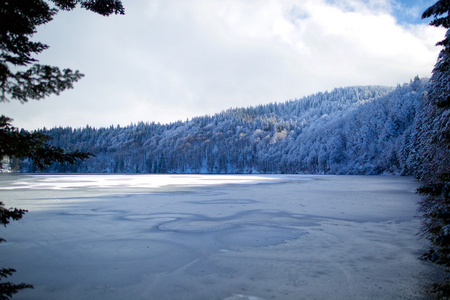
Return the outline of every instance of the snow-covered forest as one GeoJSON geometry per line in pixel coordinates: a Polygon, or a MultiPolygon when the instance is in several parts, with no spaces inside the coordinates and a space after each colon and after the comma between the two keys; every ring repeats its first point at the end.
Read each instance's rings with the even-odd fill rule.
{"type": "MultiPolygon", "coordinates": [[[[96,156],[75,165],[54,164],[44,171],[49,172],[194,173],[308,173],[331,174],[413,174],[417,164],[418,127],[420,123],[418,112],[428,84],[428,80],[416,78],[410,82],[396,87],[364,86],[337,88],[330,92],[319,93],[299,99],[253,107],[230,109],[211,116],[203,116],[170,124],[148,123],[142,122],[125,127],[113,126],[106,128],[57,128],[40,130],[53,138],[50,144],[69,150],[89,151],[96,156]]],[[[23,161],[20,167],[20,171],[31,172],[35,171],[31,162],[23,161]]]]}

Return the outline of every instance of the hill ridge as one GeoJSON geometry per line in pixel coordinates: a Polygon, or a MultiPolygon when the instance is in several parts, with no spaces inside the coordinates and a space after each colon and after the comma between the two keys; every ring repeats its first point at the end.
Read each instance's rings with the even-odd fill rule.
{"type": "MultiPolygon", "coordinates": [[[[410,83],[395,87],[369,86],[356,86],[333,89],[329,92],[321,92],[298,99],[241,108],[231,108],[215,114],[195,117],[190,120],[165,124],[141,122],[123,127],[95,128],[89,127],[74,129],[69,127],[40,130],[53,138],[52,144],[69,150],[76,149],[92,152],[96,156],[74,166],[55,164],[48,168],[45,172],[146,173],[309,173],[332,174],[409,174],[413,172],[407,162],[415,115],[427,85],[427,79],[416,79],[410,83]]],[[[35,171],[30,163],[23,162],[21,171],[35,171]]]]}

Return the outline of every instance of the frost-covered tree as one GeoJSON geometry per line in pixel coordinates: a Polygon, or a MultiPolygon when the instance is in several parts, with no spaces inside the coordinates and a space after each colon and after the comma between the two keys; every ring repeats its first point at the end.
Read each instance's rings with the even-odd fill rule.
{"type": "Polygon", "coordinates": [[[427,95],[424,100],[421,117],[422,121],[420,130],[421,132],[421,157],[419,173],[420,178],[431,183],[439,180],[440,177],[450,171],[450,84],[450,19],[449,15],[450,5],[449,1],[440,0],[424,12],[422,18],[434,17],[434,20],[429,23],[433,26],[441,26],[447,29],[445,39],[436,44],[443,47],[442,48],[432,73],[427,95]]]}
{"type": "Polygon", "coordinates": [[[436,45],[443,46],[433,70],[428,91],[421,108],[420,120],[418,128],[420,145],[419,149],[418,176],[427,183],[419,191],[427,196],[422,202],[421,209],[424,214],[424,232],[431,243],[430,250],[422,257],[445,267],[447,275],[441,282],[435,284],[434,291],[444,298],[450,297],[450,279],[448,275],[450,271],[450,15],[450,2],[446,0],[440,0],[430,7],[423,13],[422,18],[434,17],[430,24],[437,27],[441,26],[447,29],[445,38],[436,45]]]}
{"type": "MultiPolygon", "coordinates": [[[[262,105],[253,107],[230,109],[211,116],[197,117],[185,122],[176,122],[171,124],[141,123],[124,127],[94,128],[57,128],[41,131],[53,137],[50,142],[53,146],[92,152],[95,157],[69,168],[56,163],[45,170],[49,172],[138,172],[157,173],[162,172],[179,173],[297,173],[356,174],[411,174],[408,163],[411,155],[408,147],[412,138],[416,136],[412,126],[417,109],[429,80],[416,77],[412,82],[394,88],[373,86],[341,88],[282,103],[262,105]]],[[[31,170],[25,162],[22,166],[23,171],[31,170]]]]}

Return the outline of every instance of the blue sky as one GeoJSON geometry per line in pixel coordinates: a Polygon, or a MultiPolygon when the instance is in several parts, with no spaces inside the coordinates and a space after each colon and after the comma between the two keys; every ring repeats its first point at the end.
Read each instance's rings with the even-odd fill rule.
{"type": "Polygon", "coordinates": [[[406,25],[407,24],[423,24],[428,22],[420,18],[425,9],[432,5],[437,1],[433,0],[382,0],[356,1],[328,0],[327,2],[334,5],[345,7],[349,10],[355,11],[355,3],[361,2],[367,5],[375,11],[387,12],[393,15],[396,19],[398,23],[406,25]]]}
{"type": "Polygon", "coordinates": [[[444,30],[427,25],[429,20],[420,20],[421,13],[435,1],[423,0],[402,1],[386,0],[184,0],[134,0],[124,2],[126,16],[103,17],[79,9],[58,14],[52,22],[39,28],[34,38],[47,44],[51,47],[39,56],[41,63],[77,69],[86,75],[73,89],[60,95],[22,105],[18,103],[3,103],[3,114],[15,119],[14,125],[28,129],[59,126],[83,127],[88,124],[95,127],[130,124],[141,121],[166,123],[206,114],[213,114],[232,107],[240,107],[294,99],[339,87],[358,85],[386,85],[393,86],[406,82],[418,75],[422,77],[430,76],[439,51],[435,44],[444,37],[444,30]]]}
{"type": "Polygon", "coordinates": [[[421,19],[421,15],[425,10],[436,2],[435,0],[417,0],[413,1],[405,0],[398,0],[394,6],[392,12],[395,17],[400,24],[410,24],[408,23],[418,24],[429,23],[430,19],[421,19]]]}

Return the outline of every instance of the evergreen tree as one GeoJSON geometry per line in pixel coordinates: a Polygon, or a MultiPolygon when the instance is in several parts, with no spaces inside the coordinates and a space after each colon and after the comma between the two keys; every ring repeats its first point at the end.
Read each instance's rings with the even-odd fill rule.
{"type": "MultiPolygon", "coordinates": [[[[0,204],[0,223],[4,226],[10,223],[10,219],[14,220],[18,220],[22,218],[22,216],[28,211],[24,210],[15,208],[16,209],[6,209],[1,201],[0,204]]],[[[16,293],[20,290],[26,288],[33,288],[33,285],[23,283],[19,284],[15,284],[8,282],[0,282],[0,299],[9,299],[12,295],[16,293]]],[[[0,268],[0,280],[12,275],[16,270],[12,268],[0,268]]],[[[5,240],[0,238],[0,242],[4,242],[5,240]]]]}
{"type": "Polygon", "coordinates": [[[441,26],[447,29],[445,39],[436,44],[443,47],[439,55],[431,77],[428,93],[424,98],[423,110],[423,119],[420,130],[421,142],[419,171],[418,176],[427,183],[418,191],[427,196],[421,203],[421,209],[424,214],[424,233],[431,243],[430,249],[424,254],[423,258],[444,266],[447,275],[442,281],[434,285],[433,291],[444,298],[450,297],[450,280],[448,276],[450,269],[450,162],[450,15],[450,0],[440,0],[430,7],[423,13],[422,18],[435,17],[429,24],[437,27],[441,26]]]}
{"type": "MultiPolygon", "coordinates": [[[[70,11],[79,6],[104,16],[115,14],[124,14],[124,9],[120,0],[2,0],[0,6],[0,102],[19,101],[23,103],[33,100],[40,100],[52,94],[59,95],[60,92],[73,87],[73,83],[79,80],[83,76],[80,72],[67,69],[61,70],[57,67],[39,64],[35,56],[50,47],[42,43],[31,41],[33,34],[37,32],[36,28],[51,21],[60,10],[70,11]]],[[[60,148],[48,145],[49,137],[39,133],[31,133],[25,130],[19,130],[11,125],[11,119],[1,114],[0,119],[0,161],[6,156],[12,158],[30,158],[39,169],[49,165],[54,161],[71,163],[87,158],[90,154],[77,151],[69,153],[60,148]]],[[[19,290],[32,287],[28,284],[21,284],[17,285],[9,282],[2,282],[0,286],[0,299],[8,299],[19,290]]],[[[0,201],[0,213],[1,223],[6,226],[10,219],[19,220],[26,211],[18,209],[5,209],[3,203],[0,201]]],[[[15,270],[10,268],[1,268],[0,273],[0,280],[10,277],[15,270]]]]}

